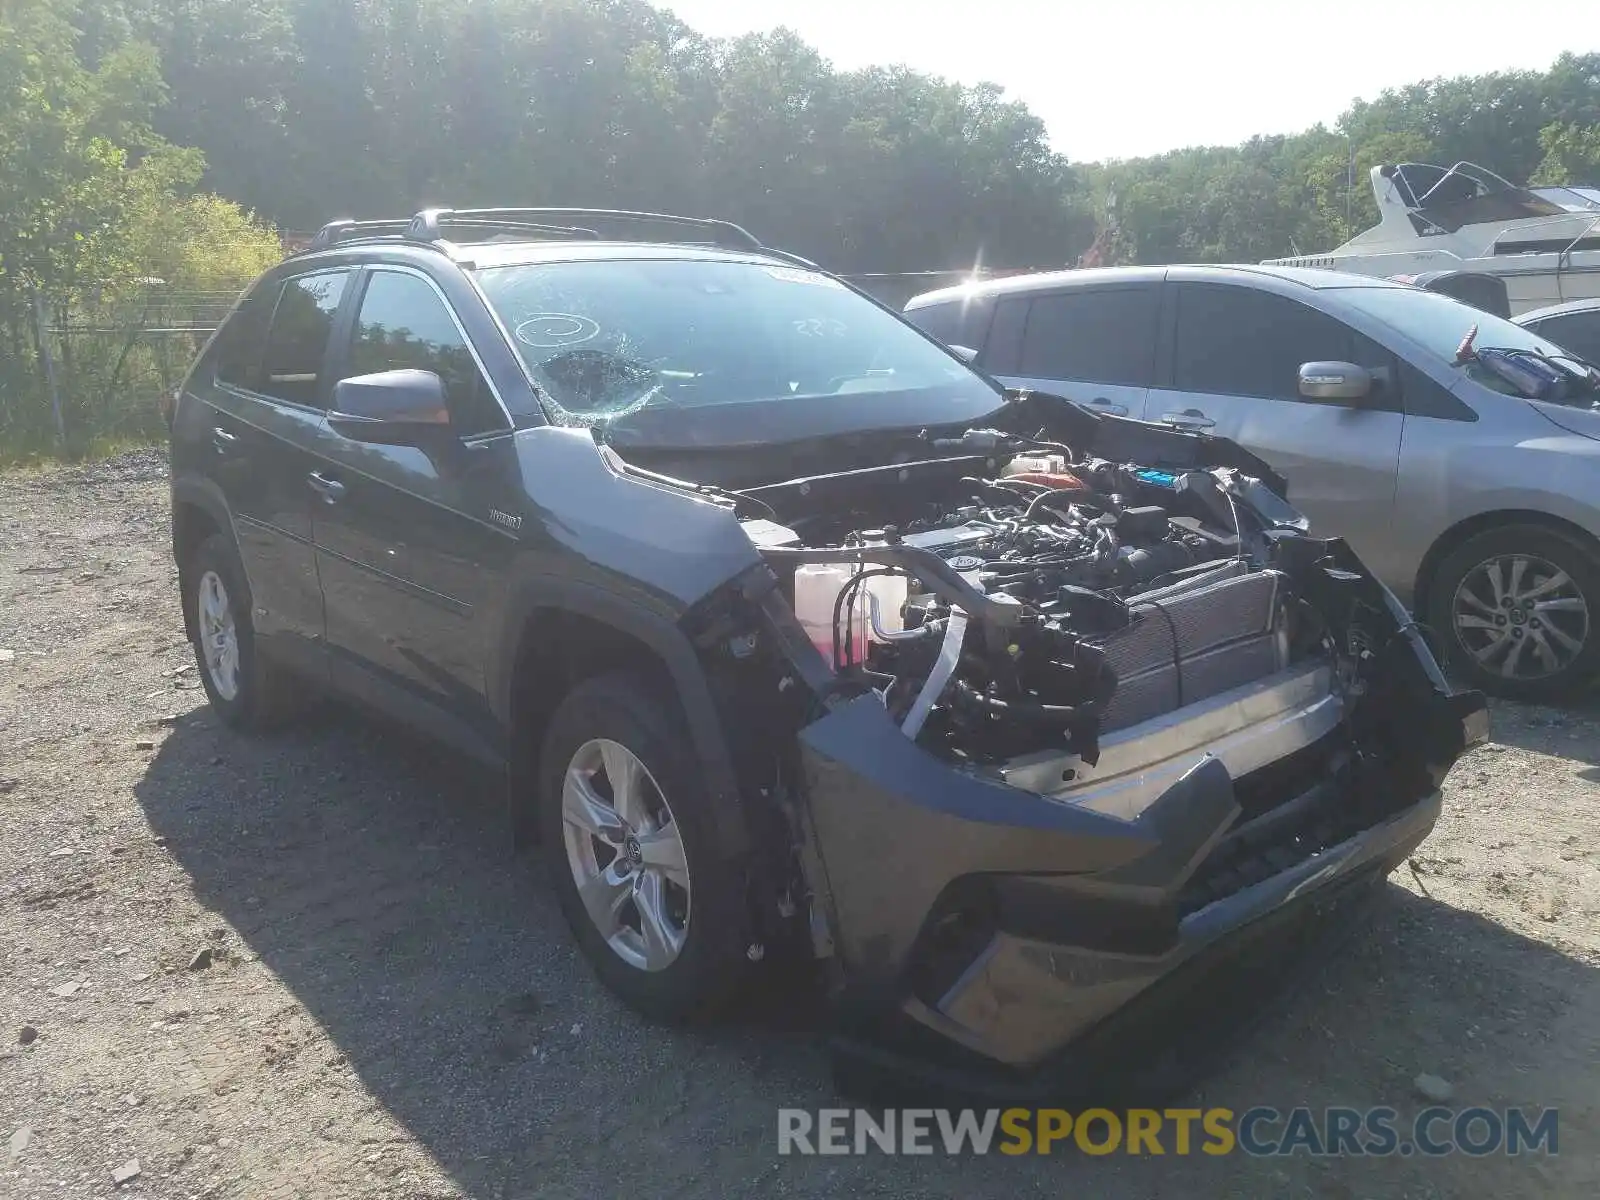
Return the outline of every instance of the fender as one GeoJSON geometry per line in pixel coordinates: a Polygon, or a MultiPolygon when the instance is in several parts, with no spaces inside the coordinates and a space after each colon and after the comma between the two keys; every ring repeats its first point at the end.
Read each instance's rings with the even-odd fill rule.
{"type": "Polygon", "coordinates": [[[204,477],[185,474],[173,477],[170,487],[171,497],[170,513],[172,548],[175,560],[178,556],[176,515],[180,505],[191,505],[205,511],[219,530],[236,539],[232,517],[222,490],[214,481],[204,477]]]}
{"type": "Polygon", "coordinates": [[[515,734],[511,721],[513,675],[527,622],[536,610],[556,609],[601,622],[639,640],[659,657],[668,670],[708,786],[706,799],[712,806],[725,857],[745,854],[752,846],[730,751],[702,664],[690,640],[675,622],[613,591],[567,577],[540,575],[519,579],[507,601],[497,650],[487,666],[489,699],[497,723],[506,731],[507,749],[515,734]]]}
{"type": "MultiPolygon", "coordinates": [[[[181,571],[183,567],[179,537],[178,513],[181,506],[192,506],[206,513],[216,527],[238,543],[230,511],[220,487],[209,478],[187,475],[173,476],[170,487],[171,501],[169,508],[170,542],[173,559],[181,571]]],[[[194,638],[194,615],[186,601],[181,606],[186,636],[194,638]]]]}

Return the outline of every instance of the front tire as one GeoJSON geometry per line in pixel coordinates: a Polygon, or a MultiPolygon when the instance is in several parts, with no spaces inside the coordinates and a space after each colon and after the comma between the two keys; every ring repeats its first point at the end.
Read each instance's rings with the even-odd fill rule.
{"type": "Polygon", "coordinates": [[[1451,551],[1439,565],[1430,588],[1427,616],[1449,665],[1474,687],[1505,698],[1540,703],[1559,701],[1593,679],[1600,666],[1600,565],[1591,547],[1566,534],[1538,525],[1505,525],[1479,533],[1451,551]]]}
{"type": "Polygon", "coordinates": [[[251,597],[240,560],[232,542],[218,533],[205,539],[193,554],[182,577],[192,644],[202,685],[213,709],[226,725],[244,731],[261,731],[282,723],[297,707],[291,684],[282,669],[259,653],[251,619],[251,597]]]}
{"type": "Polygon", "coordinates": [[[647,678],[618,672],[583,682],[566,697],[552,718],[540,756],[538,806],[541,847],[564,914],[580,948],[601,980],[629,1006],[654,1019],[677,1021],[713,1015],[728,1004],[748,976],[742,879],[736,864],[720,857],[705,798],[708,791],[678,710],[647,678]]]}

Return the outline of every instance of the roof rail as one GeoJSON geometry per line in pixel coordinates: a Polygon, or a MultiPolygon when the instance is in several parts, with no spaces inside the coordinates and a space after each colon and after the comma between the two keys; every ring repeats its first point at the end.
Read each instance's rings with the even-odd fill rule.
{"type": "Polygon", "coordinates": [[[354,237],[391,236],[403,236],[409,223],[405,220],[369,220],[337,219],[322,226],[313,237],[308,247],[308,252],[326,249],[337,243],[354,237]]]}
{"type": "MultiPolygon", "coordinates": [[[[491,208],[462,210],[432,209],[419,212],[412,220],[406,235],[416,240],[431,241],[443,240],[442,230],[445,225],[481,226],[486,222],[564,222],[577,220],[622,225],[669,225],[704,233],[730,240],[742,249],[761,250],[766,249],[755,236],[737,224],[721,220],[687,217],[661,213],[581,208],[491,208]]],[[[569,235],[599,237],[598,231],[584,227],[546,225],[548,229],[569,235]]]]}
{"type": "Polygon", "coordinates": [[[468,213],[456,210],[430,209],[416,214],[406,224],[405,236],[411,240],[428,243],[451,240],[444,235],[445,226],[476,230],[541,234],[557,238],[600,239],[598,231],[584,227],[511,219],[494,210],[480,210],[468,213]]]}
{"type": "Polygon", "coordinates": [[[409,219],[357,220],[343,219],[326,223],[313,238],[307,251],[325,250],[343,241],[400,238],[426,244],[445,242],[447,228],[594,240],[603,236],[596,225],[618,227],[669,226],[706,235],[712,244],[767,253],[774,252],[743,227],[727,221],[648,212],[576,208],[513,208],[453,209],[438,208],[422,210],[409,219]]]}
{"type": "MultiPolygon", "coordinates": [[[[415,236],[413,230],[426,213],[409,218],[361,221],[339,220],[324,225],[311,240],[306,252],[324,250],[343,242],[405,240],[429,243],[444,241],[441,237],[428,238],[415,236]]],[[[457,222],[476,229],[498,233],[520,233],[559,237],[599,238],[594,230],[529,222],[475,218],[464,222],[457,222]]]]}

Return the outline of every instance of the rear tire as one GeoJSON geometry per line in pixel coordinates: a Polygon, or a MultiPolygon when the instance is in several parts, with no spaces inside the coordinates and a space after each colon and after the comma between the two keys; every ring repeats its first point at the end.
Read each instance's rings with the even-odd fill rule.
{"type": "Polygon", "coordinates": [[[292,677],[269,658],[259,653],[251,619],[252,599],[235,545],[223,535],[215,534],[205,539],[193,554],[183,574],[184,597],[198,672],[211,706],[225,724],[242,731],[261,731],[283,724],[299,707],[292,677]]]}
{"type": "Polygon", "coordinates": [[[657,1020],[678,1021],[713,1016],[727,1007],[749,977],[743,878],[738,863],[721,858],[705,797],[708,789],[677,707],[646,677],[621,671],[582,682],[562,702],[550,722],[539,763],[537,804],[541,847],[564,914],[580,948],[603,983],[632,1008],[657,1020]]]}
{"type": "Polygon", "coordinates": [[[1438,565],[1429,588],[1427,618],[1449,667],[1471,686],[1501,697],[1535,703],[1557,702],[1591,681],[1600,667],[1600,567],[1593,548],[1574,537],[1540,525],[1504,525],[1476,534],[1450,552],[1438,565]]]}

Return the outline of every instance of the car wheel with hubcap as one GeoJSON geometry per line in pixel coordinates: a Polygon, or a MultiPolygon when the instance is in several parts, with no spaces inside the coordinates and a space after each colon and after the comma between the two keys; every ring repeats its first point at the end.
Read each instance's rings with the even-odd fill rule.
{"type": "Polygon", "coordinates": [[[614,953],[630,966],[647,971],[662,971],[678,959],[686,938],[692,903],[691,884],[682,839],[669,805],[649,770],[630,749],[620,743],[599,737],[581,745],[567,767],[562,789],[563,841],[572,878],[589,917],[614,953]]]}
{"type": "Polygon", "coordinates": [[[201,661],[213,688],[223,700],[233,701],[238,696],[238,631],[232,614],[228,592],[216,569],[207,569],[198,582],[196,609],[198,647],[201,653],[201,661]]]}
{"type": "Polygon", "coordinates": [[[226,724],[239,729],[262,729],[279,723],[294,709],[295,699],[283,671],[258,653],[251,616],[250,593],[233,544],[221,535],[212,535],[197,548],[182,575],[187,612],[190,622],[191,640],[201,681],[211,705],[226,724]]]}
{"type": "Polygon", "coordinates": [[[640,676],[618,673],[583,682],[568,695],[550,721],[540,761],[538,811],[543,852],[565,916],[583,952],[602,980],[629,1005],[650,1016],[672,1020],[710,1014],[723,1007],[745,975],[744,910],[739,870],[719,856],[706,811],[706,788],[677,709],[640,676]]]}
{"type": "Polygon", "coordinates": [[[1429,592],[1429,620],[1451,666],[1476,687],[1507,698],[1538,702],[1559,700],[1592,678],[1600,664],[1600,630],[1594,627],[1600,615],[1600,566],[1592,549],[1573,537],[1542,526],[1500,526],[1470,538],[1441,561],[1429,592]]]}

